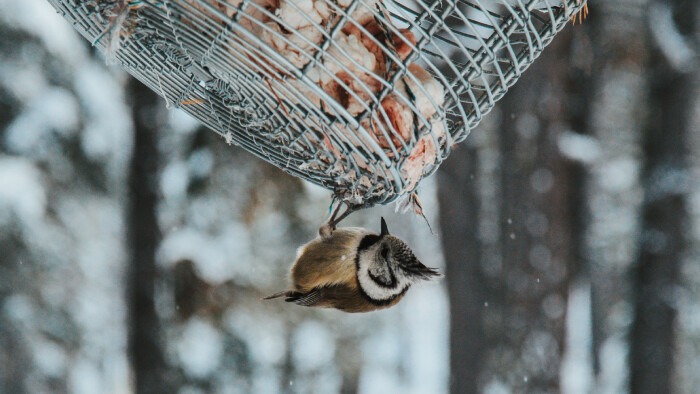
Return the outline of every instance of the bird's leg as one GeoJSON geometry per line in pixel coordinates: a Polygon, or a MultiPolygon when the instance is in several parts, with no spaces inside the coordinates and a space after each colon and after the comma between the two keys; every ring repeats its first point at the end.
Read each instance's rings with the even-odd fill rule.
{"type": "Polygon", "coordinates": [[[347,208],[346,209],[341,215],[329,222],[330,226],[334,231],[336,227],[338,223],[339,223],[348,216],[352,213],[359,209],[359,207],[360,206],[347,204],[347,208]]]}
{"type": "Polygon", "coordinates": [[[342,205],[342,201],[339,201],[338,204],[333,211],[327,222],[322,225],[319,229],[319,235],[325,240],[329,239],[335,229],[336,221],[335,223],[336,217],[342,205]]]}
{"type": "Polygon", "coordinates": [[[326,223],[322,225],[319,229],[319,235],[324,239],[328,239],[336,228],[337,224],[341,222],[345,218],[353,212],[357,210],[360,206],[345,203],[347,207],[345,211],[339,216],[338,215],[343,204],[343,202],[339,202],[337,206],[326,223]]]}

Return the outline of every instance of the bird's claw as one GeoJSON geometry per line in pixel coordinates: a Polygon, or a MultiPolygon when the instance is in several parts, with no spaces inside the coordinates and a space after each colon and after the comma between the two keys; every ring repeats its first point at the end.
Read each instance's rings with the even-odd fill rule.
{"type": "Polygon", "coordinates": [[[319,229],[319,235],[323,240],[327,240],[331,237],[334,230],[335,230],[335,226],[333,226],[329,223],[324,223],[319,229]]]}
{"type": "Polygon", "coordinates": [[[335,229],[339,223],[353,212],[361,208],[361,207],[357,205],[353,205],[346,203],[347,208],[342,214],[338,215],[342,204],[344,203],[340,202],[333,212],[328,221],[319,228],[319,235],[325,240],[329,239],[335,229]]]}

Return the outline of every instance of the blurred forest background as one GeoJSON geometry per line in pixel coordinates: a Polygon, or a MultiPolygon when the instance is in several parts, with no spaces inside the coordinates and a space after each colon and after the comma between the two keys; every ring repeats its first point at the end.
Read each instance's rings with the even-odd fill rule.
{"type": "Polygon", "coordinates": [[[697,0],[590,0],[591,16],[582,25],[568,26],[482,123],[421,188],[421,198],[437,235],[432,235],[421,218],[393,213],[393,205],[358,213],[343,223],[378,230],[380,214],[386,217],[392,231],[408,241],[425,264],[442,268],[446,279],[410,291],[404,301],[390,310],[357,316],[257,300],[283,287],[296,247],[312,238],[328,213],[329,193],[288,175],[224,141],[178,110],[166,110],[164,101],[119,70],[110,66],[43,0],[0,0],[0,213],[0,392],[5,393],[250,393],[524,393],[694,393],[700,385],[700,5],[697,0]]]}

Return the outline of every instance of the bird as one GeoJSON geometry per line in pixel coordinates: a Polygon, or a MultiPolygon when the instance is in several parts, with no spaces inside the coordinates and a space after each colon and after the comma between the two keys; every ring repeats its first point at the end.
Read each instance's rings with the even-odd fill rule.
{"type": "Polygon", "coordinates": [[[285,301],[308,307],[333,308],[349,313],[368,312],[391,307],[401,300],[412,285],[418,282],[442,276],[436,269],[424,266],[416,257],[408,245],[400,239],[390,234],[386,222],[382,216],[380,234],[373,233],[363,228],[349,227],[334,229],[330,235],[318,237],[299,248],[296,260],[291,270],[292,289],[279,292],[263,298],[267,300],[285,297],[285,301]]]}

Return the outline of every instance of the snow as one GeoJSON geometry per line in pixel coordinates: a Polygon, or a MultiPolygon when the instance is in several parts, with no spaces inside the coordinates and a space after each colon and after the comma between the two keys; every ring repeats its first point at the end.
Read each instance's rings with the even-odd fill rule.
{"type": "Polygon", "coordinates": [[[214,164],[214,160],[211,152],[207,149],[198,149],[192,153],[186,161],[174,160],[169,163],[163,170],[160,179],[160,189],[166,199],[177,201],[183,201],[187,195],[187,189],[190,183],[193,178],[204,178],[210,174],[214,164]]]}
{"type": "MultiPolygon", "coordinates": [[[[700,192],[695,192],[690,194],[687,199],[688,211],[692,213],[693,216],[700,217],[700,192]]],[[[690,238],[694,240],[700,240],[700,221],[693,221],[691,224],[690,234],[690,238]]],[[[696,177],[696,179],[700,179],[700,177],[696,177]]]]}
{"type": "Polygon", "coordinates": [[[15,293],[5,299],[2,305],[3,310],[2,311],[8,318],[20,324],[20,326],[25,326],[30,325],[33,321],[35,313],[34,306],[28,296],[20,293],[15,293]]]}
{"type": "Polygon", "coordinates": [[[602,394],[613,394],[627,391],[627,385],[629,377],[629,372],[627,367],[628,345],[624,339],[619,337],[608,337],[602,344],[600,348],[600,373],[598,377],[597,384],[593,391],[602,394]]]}
{"type": "Polygon", "coordinates": [[[41,339],[34,342],[32,352],[34,355],[34,361],[39,369],[45,372],[49,376],[56,378],[60,378],[65,372],[68,362],[66,352],[57,344],[51,341],[41,339]]]}
{"type": "Polygon", "coordinates": [[[408,337],[403,340],[411,346],[402,345],[402,363],[409,373],[405,376],[407,393],[435,393],[448,391],[449,373],[450,369],[448,353],[449,349],[449,306],[444,287],[437,283],[430,283],[414,287],[404,302],[408,303],[402,309],[403,326],[408,330],[408,337]]]}
{"type": "Polygon", "coordinates": [[[324,199],[324,200],[328,198],[328,190],[318,185],[308,182],[303,182],[304,189],[309,196],[309,198],[316,199],[324,199]]]}
{"type": "Polygon", "coordinates": [[[362,369],[359,382],[359,392],[365,394],[380,394],[396,392],[398,387],[402,387],[400,378],[397,376],[396,372],[385,367],[379,367],[367,368],[368,367],[362,369]]]}
{"type": "Polygon", "coordinates": [[[340,392],[342,383],[342,377],[335,368],[331,367],[324,370],[320,376],[316,379],[312,388],[314,392],[323,393],[331,393],[340,392]]]}
{"type": "Polygon", "coordinates": [[[180,361],[188,375],[198,378],[203,378],[213,373],[219,365],[223,350],[223,337],[219,330],[218,330],[202,319],[194,318],[187,322],[183,329],[181,336],[176,342],[175,346],[180,361]]]}
{"type": "Polygon", "coordinates": [[[227,331],[243,340],[248,347],[253,367],[257,366],[268,367],[280,363],[283,359],[287,350],[285,339],[286,335],[286,329],[283,323],[277,315],[268,315],[261,313],[254,313],[241,307],[237,307],[227,313],[224,320],[224,324],[227,331]]]}
{"type": "MultiPolygon", "coordinates": [[[[16,339],[24,345],[33,364],[27,383],[29,393],[54,390],[55,381],[65,382],[68,391],[78,393],[110,392],[119,393],[127,392],[129,370],[125,354],[126,349],[125,308],[123,296],[123,213],[120,201],[112,195],[91,187],[84,170],[74,159],[81,153],[72,147],[83,148],[90,159],[101,159],[106,155],[121,158],[105,165],[105,171],[116,176],[105,181],[106,188],[119,187],[117,175],[125,175],[124,162],[130,151],[130,115],[123,104],[122,87],[112,74],[103,70],[90,59],[86,44],[45,0],[0,0],[0,23],[39,39],[17,41],[17,50],[1,60],[0,84],[19,105],[20,110],[3,131],[3,146],[9,152],[23,157],[0,155],[0,221],[4,225],[9,213],[17,219],[19,241],[22,245],[18,251],[27,262],[17,261],[24,268],[10,272],[17,275],[14,285],[17,298],[8,298],[2,308],[22,328],[16,339]]],[[[99,169],[91,168],[93,174],[99,173],[99,169]]]]}
{"type": "Polygon", "coordinates": [[[103,383],[101,379],[100,372],[95,363],[91,360],[79,356],[78,360],[75,361],[69,372],[68,383],[69,392],[77,394],[91,394],[104,391],[103,383]]]}
{"type": "MultiPolygon", "coordinates": [[[[385,329],[373,333],[365,339],[362,344],[362,349],[363,357],[369,365],[376,364],[390,364],[397,363],[402,355],[401,346],[395,331],[385,327],[385,329]]],[[[366,368],[370,368],[368,365],[366,368]]]]}
{"type": "Polygon", "coordinates": [[[247,239],[248,232],[240,231],[239,225],[232,224],[224,232],[214,236],[209,235],[191,228],[186,228],[173,231],[164,237],[158,252],[159,260],[163,267],[169,267],[182,260],[189,260],[193,261],[199,275],[209,283],[217,284],[233,278],[238,274],[244,274],[248,271],[247,262],[251,261],[250,243],[247,239]]]}
{"type": "Polygon", "coordinates": [[[558,136],[557,141],[557,145],[561,154],[565,157],[586,164],[591,164],[601,157],[602,151],[599,141],[595,137],[579,134],[572,131],[565,131],[558,136]]]}
{"type": "MultiPolygon", "coordinates": [[[[548,376],[554,374],[558,371],[559,358],[559,348],[557,342],[552,333],[542,330],[535,330],[528,334],[523,345],[521,357],[524,366],[529,373],[548,376]]],[[[527,380],[527,374],[523,377],[527,380]]]]}
{"type": "Polygon", "coordinates": [[[187,162],[188,171],[193,177],[198,178],[203,178],[209,175],[213,167],[214,161],[213,155],[210,150],[203,148],[195,151],[191,154],[187,162]]]}
{"type": "Polygon", "coordinates": [[[189,177],[187,165],[184,161],[173,161],[164,168],[160,180],[160,189],[165,199],[180,200],[185,199],[187,188],[189,184],[189,177]]]}
{"type": "Polygon", "coordinates": [[[491,380],[485,385],[484,390],[484,394],[509,394],[512,392],[509,387],[503,382],[496,380],[491,380]]]}
{"type": "Polygon", "coordinates": [[[629,190],[635,185],[638,180],[640,171],[639,162],[629,158],[619,158],[621,159],[611,160],[604,164],[601,168],[596,171],[600,178],[601,186],[609,192],[621,192],[629,190]]]}
{"type": "Polygon", "coordinates": [[[86,113],[87,120],[81,138],[82,148],[88,157],[95,160],[105,158],[111,162],[109,168],[124,168],[131,150],[131,118],[130,109],[125,105],[122,86],[96,59],[83,63],[74,75],[74,84],[76,92],[81,99],[81,103],[86,113]]]}
{"type": "Polygon", "coordinates": [[[284,391],[280,390],[280,379],[279,374],[277,371],[270,369],[265,369],[263,370],[256,370],[256,371],[253,377],[253,386],[250,392],[254,394],[270,394],[283,393],[284,391]]]}
{"type": "Polygon", "coordinates": [[[547,296],[542,302],[542,311],[547,318],[554,320],[561,318],[564,314],[566,308],[566,304],[562,296],[556,293],[554,293],[547,296]]]}
{"type": "Polygon", "coordinates": [[[35,35],[43,42],[45,47],[55,56],[67,63],[78,63],[84,60],[87,55],[85,40],[78,36],[71,26],[59,15],[47,1],[41,0],[0,0],[0,19],[4,24],[25,30],[35,35]]]}
{"type": "Polygon", "coordinates": [[[45,213],[47,198],[40,172],[28,159],[0,155],[0,224],[8,220],[7,214],[15,214],[21,223],[36,221],[45,213]]]}
{"type": "Polygon", "coordinates": [[[170,131],[179,134],[186,135],[192,133],[201,127],[201,123],[197,120],[182,110],[180,109],[174,109],[167,112],[169,127],[170,131]]]}
{"type": "Polygon", "coordinates": [[[62,88],[53,87],[45,90],[30,101],[21,114],[14,119],[5,132],[5,143],[12,152],[32,155],[37,151],[42,151],[42,144],[49,144],[51,140],[50,133],[56,132],[64,138],[76,132],[79,122],[79,108],[77,100],[70,92],[62,88]]]}
{"type": "Polygon", "coordinates": [[[10,58],[6,59],[0,59],[0,82],[8,91],[13,97],[23,103],[29,102],[47,89],[48,83],[40,65],[35,63],[31,63],[29,59],[15,59],[10,58]]]}
{"type": "Polygon", "coordinates": [[[592,351],[593,347],[591,305],[591,285],[583,281],[573,285],[569,292],[566,321],[566,344],[560,372],[561,377],[562,391],[568,394],[585,394],[591,392],[594,375],[592,368],[592,351]]]}
{"type": "Polygon", "coordinates": [[[332,364],[335,352],[335,339],[326,326],[317,322],[311,321],[305,321],[298,326],[295,330],[292,339],[292,353],[295,367],[302,371],[311,371],[332,364]]]}
{"type": "Polygon", "coordinates": [[[682,307],[682,313],[679,313],[679,322],[682,326],[683,330],[687,331],[687,332],[696,334],[700,333],[700,305],[695,304],[691,304],[686,306],[682,307]]]}
{"type": "Polygon", "coordinates": [[[652,2],[649,7],[649,24],[652,35],[657,45],[669,63],[678,71],[684,73],[689,72],[698,66],[698,60],[697,49],[693,47],[695,45],[690,39],[679,32],[674,20],[673,11],[668,4],[657,2],[652,2]]]}

